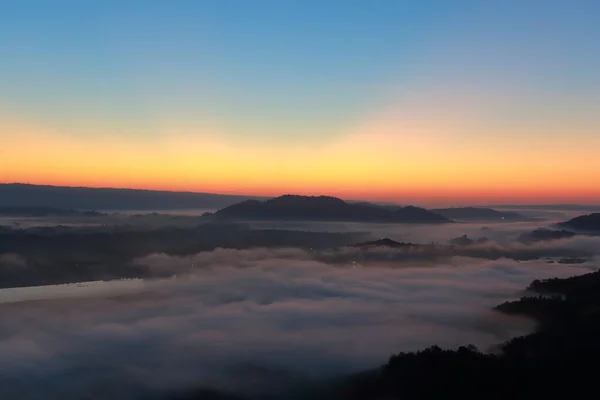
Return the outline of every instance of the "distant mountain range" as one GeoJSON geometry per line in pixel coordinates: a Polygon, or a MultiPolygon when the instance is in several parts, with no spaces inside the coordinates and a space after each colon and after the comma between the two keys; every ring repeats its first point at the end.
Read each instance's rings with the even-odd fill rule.
{"type": "Polygon", "coordinates": [[[477,207],[457,207],[455,208],[445,208],[431,209],[429,210],[447,218],[459,221],[521,221],[526,219],[524,216],[516,212],[504,212],[489,208],[477,207]]]}
{"type": "Polygon", "coordinates": [[[257,197],[187,192],[177,192],[130,189],[99,188],[34,185],[15,183],[13,184],[0,184],[0,207],[17,207],[22,208],[29,207],[71,209],[78,210],[146,210],[191,209],[216,209],[228,206],[247,199],[261,199],[257,197]]]}
{"type": "Polygon", "coordinates": [[[226,218],[246,220],[292,220],[325,221],[369,222],[388,223],[443,223],[452,222],[448,218],[422,208],[410,206],[404,207],[389,207],[366,203],[348,203],[338,198],[326,196],[310,196],[284,195],[279,197],[264,201],[252,200],[243,201],[220,210],[216,213],[216,218],[226,218]]]}
{"type": "MultiPolygon", "coordinates": [[[[0,208],[5,208],[6,213],[10,213],[9,207],[20,213],[24,208],[31,208],[30,212],[37,214],[51,213],[58,215],[50,209],[59,209],[70,212],[85,210],[138,210],[221,209],[249,200],[267,200],[268,197],[187,192],[181,192],[133,189],[75,187],[25,184],[20,183],[0,184],[0,208]]],[[[347,219],[359,221],[373,221],[406,222],[410,221],[443,222],[440,216],[448,220],[465,221],[520,221],[526,218],[516,212],[507,212],[488,207],[466,207],[425,209],[417,207],[359,201],[345,201],[331,197],[318,196],[322,199],[334,199],[345,204],[342,210],[332,211],[328,219],[334,220],[347,219]],[[364,213],[363,218],[355,213],[364,213]]],[[[586,209],[591,210],[594,206],[567,205],[529,206],[498,206],[498,208],[539,208],[586,209]]],[[[327,205],[321,203],[323,213],[333,202],[327,205]]],[[[324,220],[317,211],[312,210],[320,220],[324,220]]],[[[277,206],[277,203],[268,203],[268,207],[277,206]]],[[[255,214],[259,211],[249,203],[255,214]]],[[[230,210],[220,215],[237,212],[230,210]]],[[[278,213],[274,211],[266,214],[271,215],[278,213]]],[[[296,196],[303,199],[308,196],[296,196]]],[[[264,205],[260,212],[265,212],[264,205]]],[[[309,205],[302,203],[304,208],[309,205]]]]}

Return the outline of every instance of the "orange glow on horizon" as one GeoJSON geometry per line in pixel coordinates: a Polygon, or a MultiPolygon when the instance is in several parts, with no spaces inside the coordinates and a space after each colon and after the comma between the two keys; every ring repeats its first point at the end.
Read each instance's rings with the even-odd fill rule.
{"type": "Polygon", "coordinates": [[[600,189],[596,182],[600,172],[600,161],[596,156],[596,136],[586,145],[573,146],[570,141],[535,147],[510,141],[493,144],[458,140],[466,127],[451,118],[432,120],[404,117],[400,114],[388,113],[358,127],[332,143],[317,148],[286,145],[275,146],[262,143],[231,143],[209,129],[173,127],[150,139],[114,139],[108,136],[72,137],[34,125],[0,119],[0,132],[9,134],[2,138],[4,151],[0,163],[0,182],[17,182],[71,186],[108,187],[253,195],[270,197],[288,193],[311,195],[331,195],[350,200],[368,200],[420,204],[468,204],[569,202],[600,203],[600,189]],[[560,149],[560,160],[556,156],[556,149],[560,149]]]}
{"type": "Polygon", "coordinates": [[[291,186],[283,187],[230,185],[191,185],[163,184],[155,182],[129,182],[91,181],[66,179],[50,180],[33,178],[26,181],[1,181],[0,183],[23,183],[43,185],[81,187],[133,189],[182,192],[208,193],[268,197],[274,197],[286,194],[295,194],[311,196],[325,195],[338,197],[348,200],[371,201],[430,206],[490,205],[497,204],[560,204],[571,203],[597,205],[600,201],[600,189],[592,192],[583,188],[564,195],[558,191],[550,189],[542,190],[531,189],[527,190],[475,189],[458,189],[444,191],[439,189],[417,190],[398,189],[398,188],[383,189],[364,187],[312,187],[308,188],[291,186]]]}

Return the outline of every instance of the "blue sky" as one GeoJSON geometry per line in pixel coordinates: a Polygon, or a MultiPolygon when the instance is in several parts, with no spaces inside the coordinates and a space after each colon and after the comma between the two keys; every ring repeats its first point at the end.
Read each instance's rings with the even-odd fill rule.
{"type": "MultiPolygon", "coordinates": [[[[586,149],[597,143],[593,133],[599,124],[600,80],[600,1],[512,0],[485,1],[449,0],[344,1],[228,0],[118,1],[0,0],[0,116],[25,122],[80,142],[103,138],[118,141],[156,140],[171,134],[173,126],[202,127],[197,135],[217,138],[230,147],[273,146],[283,151],[298,147],[317,148],[338,144],[390,110],[401,115],[420,106],[431,121],[444,125],[445,119],[467,121],[470,125],[452,132],[432,132],[427,142],[472,143],[474,155],[503,143],[507,137],[522,146],[581,146],[586,149]]],[[[394,143],[419,141],[418,134],[400,130],[394,143]]]]}
{"type": "Polygon", "coordinates": [[[480,79],[533,79],[563,91],[580,90],[598,79],[599,56],[596,24],[600,6],[595,1],[353,1],[108,1],[2,1],[3,62],[1,68],[4,105],[59,123],[76,108],[80,119],[135,120],[140,130],[151,131],[155,113],[222,116],[245,126],[246,135],[271,138],[330,134],[388,101],[390,85],[401,94],[402,89],[421,82],[458,79],[471,75],[480,79]]]}

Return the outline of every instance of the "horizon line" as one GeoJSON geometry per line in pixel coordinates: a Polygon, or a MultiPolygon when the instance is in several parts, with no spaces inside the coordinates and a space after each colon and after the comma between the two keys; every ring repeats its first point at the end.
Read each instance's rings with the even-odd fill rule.
{"type": "MultiPolygon", "coordinates": [[[[287,195],[299,195],[294,193],[284,193],[274,196],[270,196],[246,194],[239,194],[212,192],[184,190],[153,189],[145,188],[123,187],[99,186],[68,185],[44,184],[21,182],[0,182],[0,185],[14,185],[40,187],[79,189],[114,190],[152,192],[161,193],[173,193],[188,194],[207,195],[237,197],[248,197],[260,199],[269,199],[287,195]]],[[[467,205],[460,206],[454,205],[450,206],[422,207],[425,208],[451,208],[474,207],[484,208],[497,207],[509,207],[513,206],[530,207],[567,206],[589,206],[591,207],[600,206],[600,204],[568,203],[561,202],[559,203],[510,203],[490,204],[469,206],[467,205]]],[[[369,202],[383,204],[403,206],[415,204],[400,204],[400,202],[360,199],[346,199],[342,197],[330,195],[324,193],[316,195],[302,195],[300,196],[313,197],[325,196],[339,198],[345,201],[360,202],[369,202]]]]}

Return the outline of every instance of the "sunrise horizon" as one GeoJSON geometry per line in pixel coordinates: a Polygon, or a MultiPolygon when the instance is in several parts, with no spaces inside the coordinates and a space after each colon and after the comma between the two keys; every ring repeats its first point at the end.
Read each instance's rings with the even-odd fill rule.
{"type": "Polygon", "coordinates": [[[512,206],[530,206],[535,205],[552,206],[571,205],[594,206],[600,205],[599,197],[552,196],[528,193],[517,195],[492,195],[473,192],[461,195],[440,193],[427,195],[417,193],[391,194],[385,194],[375,195],[366,193],[362,195],[360,191],[295,189],[247,190],[236,188],[210,189],[178,187],[133,185],[126,186],[102,184],[59,183],[44,183],[9,181],[0,181],[0,185],[6,185],[39,186],[65,188],[79,188],[141,191],[179,193],[204,194],[262,198],[268,199],[286,195],[337,197],[345,201],[351,201],[420,206],[429,208],[440,207],[464,207],[473,206],[477,207],[512,206]]]}
{"type": "Polygon", "coordinates": [[[343,7],[334,2],[324,6],[314,1],[295,3],[267,1],[226,7],[220,2],[197,3],[185,1],[178,5],[107,1],[101,7],[65,2],[63,7],[35,1],[37,14],[16,2],[6,7],[7,22],[0,27],[0,35],[13,38],[6,48],[0,99],[0,182],[193,191],[271,196],[283,193],[328,194],[348,199],[448,204],[535,203],[600,203],[600,159],[596,154],[600,144],[600,92],[592,90],[600,80],[600,58],[589,40],[595,26],[593,2],[571,7],[553,1],[529,14],[515,1],[487,4],[431,2],[388,2],[370,8],[366,3],[343,7]]]}

